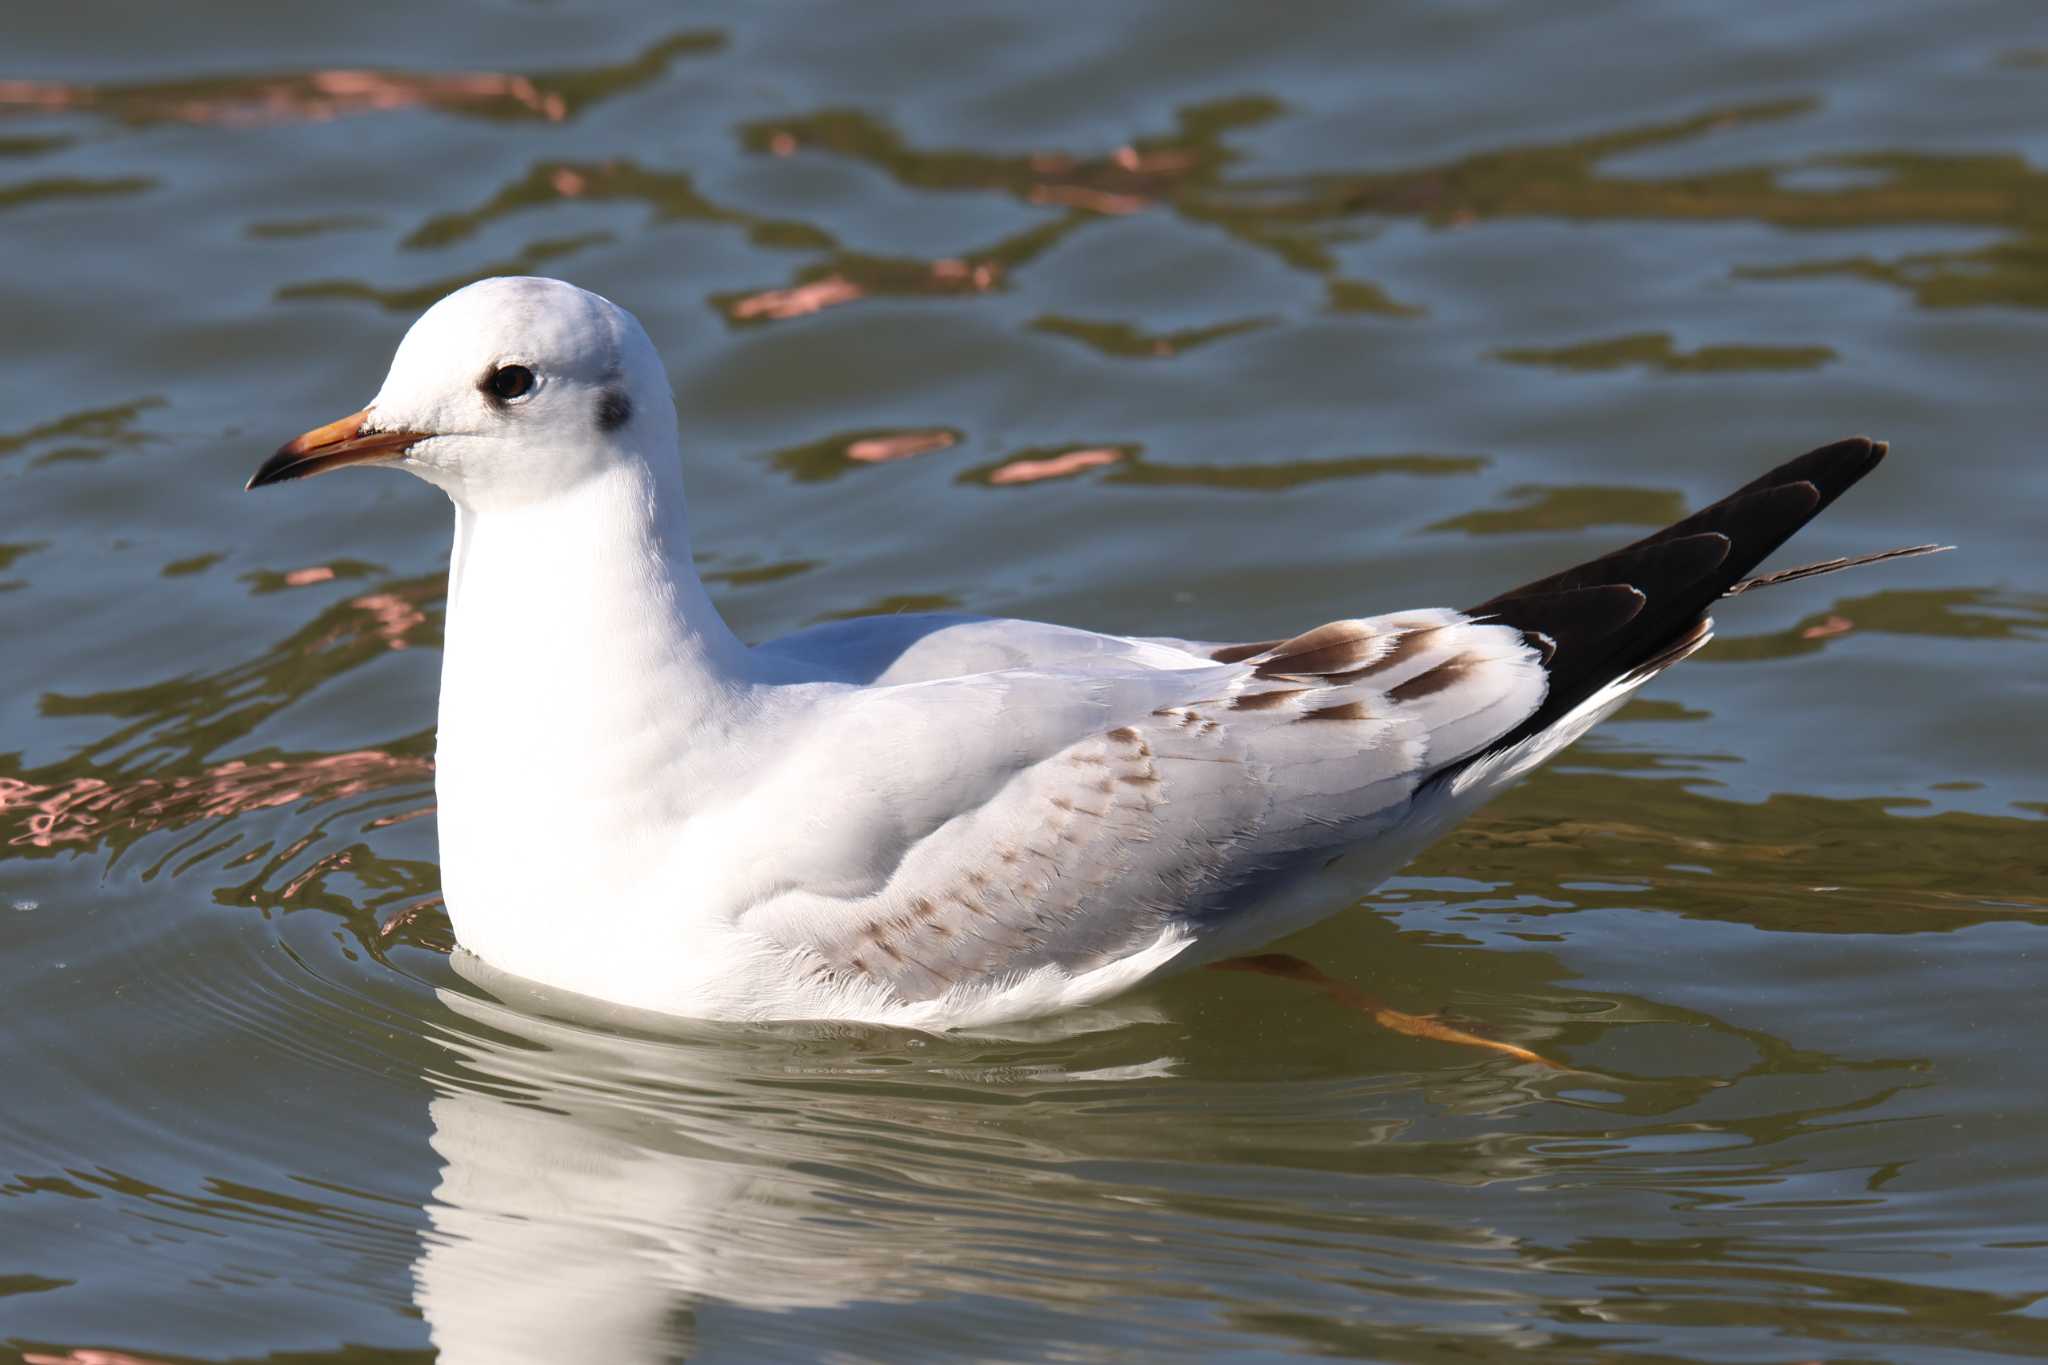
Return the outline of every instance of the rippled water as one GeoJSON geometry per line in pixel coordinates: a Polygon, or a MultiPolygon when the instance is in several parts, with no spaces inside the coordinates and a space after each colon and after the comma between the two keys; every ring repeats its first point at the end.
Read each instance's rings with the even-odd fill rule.
{"type": "Polygon", "coordinates": [[[1379,1359],[1972,1361],[2048,1355],[2048,1171],[2038,1042],[2048,897],[2048,480],[2037,452],[2048,331],[2048,30],[2024,3],[1034,7],[406,5],[20,8],[0,63],[0,355],[0,1352],[29,1360],[575,1360],[1352,1355],[1379,1359]],[[1328,981],[1201,973],[1036,1032],[973,1040],[832,1029],[650,1031],[645,1020],[588,1020],[460,971],[436,897],[430,766],[448,511],[427,487],[369,473],[246,498],[240,481],[279,440],[359,406],[413,313],[455,284],[510,269],[563,274],[638,311],[676,377],[703,568],[739,630],[757,638],[831,615],[956,606],[1167,634],[1259,639],[1362,610],[1471,601],[1656,525],[1786,456],[1856,430],[1892,439],[1895,458],[1801,539],[1802,558],[1941,537],[1962,550],[1730,603],[1714,648],[1375,897],[1286,945],[1328,981]],[[1380,1027],[1373,1009],[1430,1014],[1567,1064],[1557,1070],[1380,1027]]]}

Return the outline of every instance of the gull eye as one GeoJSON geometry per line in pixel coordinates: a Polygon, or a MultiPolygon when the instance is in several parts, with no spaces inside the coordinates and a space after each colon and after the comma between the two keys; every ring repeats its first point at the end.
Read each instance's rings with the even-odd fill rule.
{"type": "Polygon", "coordinates": [[[508,365],[494,368],[485,379],[483,387],[498,400],[513,400],[524,396],[533,390],[535,379],[533,372],[527,367],[519,365],[508,365]]]}

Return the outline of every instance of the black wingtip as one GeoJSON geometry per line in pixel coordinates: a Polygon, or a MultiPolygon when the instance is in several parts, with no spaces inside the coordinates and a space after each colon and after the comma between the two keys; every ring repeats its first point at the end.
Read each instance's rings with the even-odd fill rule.
{"type": "Polygon", "coordinates": [[[1888,452],[1888,443],[1858,436],[1831,443],[1782,464],[1692,515],[1618,550],[1496,596],[1466,613],[1537,633],[1548,641],[1550,685],[1542,708],[1501,743],[1511,744],[1548,726],[1610,682],[1666,655],[1693,633],[1709,608],[1795,533],[1879,464],[1888,452]],[[1623,613],[1616,587],[1641,595],[1640,605],[1623,613]]]}

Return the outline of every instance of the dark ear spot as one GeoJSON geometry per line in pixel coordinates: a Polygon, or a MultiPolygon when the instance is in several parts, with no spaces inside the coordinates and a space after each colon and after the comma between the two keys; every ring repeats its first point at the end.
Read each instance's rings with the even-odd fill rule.
{"type": "Polygon", "coordinates": [[[610,432],[618,429],[630,421],[632,414],[632,405],[624,390],[617,388],[609,388],[602,391],[599,397],[596,410],[597,424],[602,431],[610,432]]]}

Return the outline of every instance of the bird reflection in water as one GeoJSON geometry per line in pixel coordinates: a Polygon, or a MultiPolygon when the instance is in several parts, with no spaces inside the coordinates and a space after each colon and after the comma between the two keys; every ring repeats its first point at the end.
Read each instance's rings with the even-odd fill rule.
{"type": "MultiPolygon", "coordinates": [[[[678,1035],[679,1022],[535,989],[457,952],[457,971],[514,1002],[516,1009],[449,988],[438,994],[459,1021],[443,1032],[454,1066],[433,1078],[432,1145],[445,1163],[415,1274],[416,1297],[443,1365],[668,1361],[698,1346],[698,1309],[715,1304],[772,1314],[869,1302],[905,1302],[958,1291],[1007,1263],[1022,1285],[1051,1251],[1046,1215],[1093,1183],[1060,1169],[1077,1154],[1006,1131],[1000,1141],[1002,1163],[1034,1174],[1006,1186],[984,1178],[992,1105],[1015,1103],[1024,1086],[1140,1081],[1172,1072],[1171,1056],[1081,1073],[1050,1064],[909,1064],[888,1044],[862,1051],[873,1030],[706,1028],[678,1035]],[[1042,1192],[1018,1207],[1019,1183],[1042,1192]]],[[[1153,1021],[1157,1014],[1135,1006],[1064,1020],[1063,1028],[1082,1031],[1153,1021]]],[[[1071,1296],[1074,1284],[1047,1284],[1049,1296],[1071,1296]]]]}
{"type": "MultiPolygon", "coordinates": [[[[1599,1188],[1585,1198],[1722,1199],[1736,1181],[1764,1200],[1803,1172],[1785,1150],[1823,1124],[1868,1122],[1918,1076],[1915,1064],[1834,1058],[1646,1002],[1609,1001],[1626,1026],[1572,1023],[1576,1043],[1600,1047],[1660,1018],[1747,1048],[1752,1064],[1719,1075],[1569,1076],[1458,1047],[1421,1062],[1337,1078],[1297,1048],[1276,1055],[1245,1039],[1245,1019],[1184,1012],[1157,996],[979,1037],[930,1037],[852,1026],[697,1026],[579,1000],[504,977],[458,951],[452,964],[477,990],[443,987],[429,1033],[448,1061],[429,1065],[431,1144],[443,1164],[412,1275],[415,1299],[444,1365],[670,1361],[716,1350],[759,1358],[815,1358],[902,1314],[943,1313],[949,1354],[1005,1355],[1021,1327],[1116,1310],[1136,1344],[1188,1340],[1184,1315],[1150,1316],[1185,1263],[1237,1276],[1336,1277],[1358,1317],[1417,1347],[1437,1337],[1448,1301],[1539,1344],[1584,1287],[1556,1268],[1575,1249],[1576,1201],[1523,1197],[1530,1189],[1599,1188]],[[1295,1137],[1276,1159],[1275,1124],[1295,1137]]],[[[1746,1273],[1770,1246],[1685,1234],[1674,1253],[1701,1273],[1746,1273]]],[[[1628,1320],[1636,1293],[1623,1278],[1602,1305],[1628,1320]]]]}

